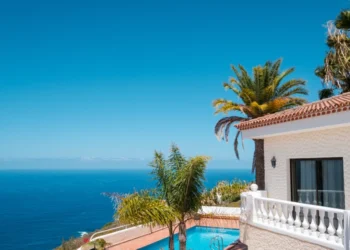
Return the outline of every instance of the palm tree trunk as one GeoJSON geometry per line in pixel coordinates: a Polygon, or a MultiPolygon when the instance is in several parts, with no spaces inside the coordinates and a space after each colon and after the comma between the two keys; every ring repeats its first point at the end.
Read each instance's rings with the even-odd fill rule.
{"type": "Polygon", "coordinates": [[[179,236],[180,250],[186,250],[186,222],[185,224],[184,220],[181,220],[179,224],[179,236]]]}
{"type": "Polygon", "coordinates": [[[174,235],[172,222],[170,222],[168,226],[169,232],[169,240],[168,244],[169,250],[174,250],[174,235]]]}
{"type": "Polygon", "coordinates": [[[258,186],[259,190],[264,190],[265,188],[265,175],[264,156],[264,140],[262,139],[254,139],[255,145],[255,149],[253,163],[253,169],[255,169],[256,175],[256,183],[258,186]]]}

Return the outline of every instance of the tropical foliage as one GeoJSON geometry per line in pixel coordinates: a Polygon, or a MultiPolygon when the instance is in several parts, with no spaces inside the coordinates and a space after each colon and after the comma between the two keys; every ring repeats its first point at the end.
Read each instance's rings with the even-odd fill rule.
{"type": "Polygon", "coordinates": [[[249,190],[249,183],[239,180],[235,180],[231,182],[223,181],[219,182],[215,187],[211,189],[204,192],[202,196],[202,205],[213,206],[219,205],[220,206],[236,206],[238,201],[240,200],[240,194],[245,191],[249,190]]]}
{"type": "MultiPolygon", "coordinates": [[[[107,243],[104,239],[98,239],[89,243],[90,246],[93,246],[93,249],[96,250],[102,250],[107,249],[105,248],[111,244],[107,243]]],[[[86,249],[86,250],[89,249],[89,250],[91,249],[90,247],[86,249]]],[[[85,250],[85,249],[86,248],[81,248],[84,250],[85,250]]]]}
{"type": "Polygon", "coordinates": [[[350,10],[345,10],[340,13],[335,21],[328,21],[327,26],[328,30],[327,43],[329,50],[324,60],[324,66],[318,67],[315,71],[316,75],[321,78],[325,86],[326,87],[319,92],[319,98],[321,99],[329,97],[333,95],[338,92],[342,93],[350,91],[350,40],[349,36],[350,24],[350,10]]]}
{"type": "MultiPolygon", "coordinates": [[[[89,243],[89,240],[92,235],[95,234],[95,237],[102,236],[102,235],[118,231],[123,229],[125,228],[120,228],[121,224],[119,221],[114,221],[106,223],[102,228],[101,228],[83,235],[82,237],[71,237],[70,239],[66,240],[63,239],[61,245],[58,247],[54,249],[57,250],[75,250],[82,246],[85,246],[81,249],[85,250],[85,247],[89,249],[90,245],[85,243],[89,243]],[[103,231],[108,229],[112,229],[112,228],[115,230],[110,230],[106,232],[100,232],[101,230],[103,231]]],[[[115,194],[113,194],[113,197],[111,193],[103,193],[103,195],[105,195],[109,197],[114,199],[115,194]]],[[[103,243],[102,241],[97,241],[95,245],[97,247],[103,243]]]]}
{"type": "Polygon", "coordinates": [[[204,189],[204,173],[209,158],[205,156],[198,156],[190,158],[185,158],[176,145],[172,145],[170,157],[166,160],[162,153],[156,151],[153,160],[150,164],[152,168],[152,174],[157,184],[156,190],[137,192],[121,198],[118,206],[116,215],[121,223],[126,223],[136,225],[140,224],[149,225],[167,225],[169,232],[169,249],[174,249],[174,233],[177,228],[179,229],[179,234],[180,250],[186,249],[186,220],[190,219],[198,210],[201,205],[201,196],[204,189]]]}
{"type": "MultiPolygon", "coordinates": [[[[277,112],[303,104],[307,101],[299,96],[308,94],[305,88],[305,81],[301,79],[292,79],[286,80],[294,71],[294,67],[281,72],[280,67],[283,60],[280,59],[275,62],[267,62],[262,66],[258,66],[254,67],[252,76],[250,76],[246,69],[239,64],[238,69],[234,66],[231,67],[237,77],[232,77],[228,83],[224,83],[224,88],[233,92],[235,96],[239,98],[239,102],[234,102],[230,100],[222,99],[218,99],[214,100],[213,105],[216,109],[215,114],[221,113],[226,114],[233,112],[238,112],[242,116],[230,116],[220,119],[215,126],[215,133],[219,139],[228,140],[230,129],[233,124],[277,112]]],[[[264,155],[263,140],[255,140],[255,151],[253,161],[252,171],[256,171],[256,181],[260,189],[264,189],[264,155]]],[[[234,142],[234,150],[237,158],[239,159],[238,142],[241,131],[237,131],[234,142]]]]}
{"type": "Polygon", "coordinates": [[[54,249],[57,250],[75,250],[79,248],[80,247],[86,243],[83,240],[83,238],[73,238],[73,237],[68,240],[64,240],[63,238],[61,245],[58,247],[54,249]]]}

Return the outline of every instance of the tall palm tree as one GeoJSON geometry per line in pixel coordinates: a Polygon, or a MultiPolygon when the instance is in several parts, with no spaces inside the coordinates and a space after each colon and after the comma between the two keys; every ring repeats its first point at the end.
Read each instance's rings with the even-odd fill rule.
{"type": "MultiPolygon", "coordinates": [[[[307,95],[307,91],[304,87],[306,82],[301,79],[296,79],[284,80],[294,71],[293,67],[280,73],[281,58],[274,63],[266,62],[264,66],[257,66],[253,68],[253,76],[250,76],[243,66],[239,65],[237,70],[236,66],[231,66],[237,78],[231,78],[229,83],[224,83],[224,88],[231,91],[239,98],[239,102],[235,102],[224,99],[217,99],[213,101],[213,105],[216,109],[216,114],[221,113],[227,114],[230,112],[238,112],[243,116],[231,116],[220,119],[215,126],[215,133],[220,140],[224,139],[228,141],[229,134],[231,126],[235,123],[248,120],[284,110],[293,107],[304,104],[306,100],[297,96],[299,95],[307,95]]],[[[255,147],[252,170],[256,172],[256,182],[260,189],[265,189],[264,172],[264,141],[261,139],[254,139],[255,147]]],[[[234,142],[234,150],[237,158],[239,159],[238,145],[238,141],[241,131],[237,131],[234,142]]]]}
{"type": "Polygon", "coordinates": [[[329,49],[324,60],[324,64],[316,69],[315,74],[322,79],[322,81],[326,87],[319,91],[319,98],[321,99],[330,97],[337,93],[344,93],[350,91],[350,21],[350,10],[342,10],[335,21],[331,21],[327,22],[328,33],[327,38],[327,44],[329,49]]]}
{"type": "Polygon", "coordinates": [[[152,174],[157,184],[156,190],[138,192],[122,198],[116,214],[120,222],[137,225],[139,224],[162,225],[167,225],[169,232],[169,249],[174,250],[174,233],[177,228],[179,229],[179,236],[180,250],[186,250],[186,220],[190,219],[194,213],[196,213],[201,206],[201,195],[204,189],[204,173],[209,158],[205,156],[198,156],[191,158],[186,158],[181,154],[179,149],[176,145],[172,145],[171,149],[171,153],[168,160],[165,160],[162,153],[156,151],[153,160],[150,165],[153,169],[152,174]]]}

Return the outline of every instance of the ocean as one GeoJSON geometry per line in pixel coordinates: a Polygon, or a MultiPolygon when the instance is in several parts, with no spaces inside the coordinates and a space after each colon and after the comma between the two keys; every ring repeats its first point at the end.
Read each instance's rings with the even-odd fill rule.
{"type": "MultiPolygon", "coordinates": [[[[134,191],[154,187],[152,180],[148,169],[111,170],[0,170],[0,249],[17,250],[48,250],[60,245],[62,239],[68,239],[72,236],[78,236],[83,232],[92,231],[101,227],[108,222],[112,221],[114,212],[112,204],[108,198],[101,195],[102,192],[110,192],[129,193],[134,191]]],[[[206,188],[212,188],[218,181],[238,179],[249,181],[254,179],[250,169],[231,169],[208,169],[206,173],[206,188]]]]}

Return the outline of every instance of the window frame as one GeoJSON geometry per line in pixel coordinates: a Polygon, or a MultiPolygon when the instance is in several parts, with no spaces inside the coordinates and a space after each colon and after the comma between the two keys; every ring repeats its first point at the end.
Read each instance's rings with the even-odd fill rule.
{"type": "MultiPolygon", "coordinates": [[[[296,161],[307,161],[307,160],[316,162],[316,191],[317,195],[320,185],[322,182],[322,173],[321,175],[320,171],[322,168],[322,164],[321,164],[323,160],[340,160],[342,161],[343,173],[343,177],[342,175],[344,185],[345,185],[344,178],[344,158],[342,157],[327,157],[321,158],[323,157],[320,157],[316,158],[290,158],[290,185],[291,191],[290,189],[291,197],[291,201],[297,202],[298,198],[296,184],[296,161]]],[[[344,200],[345,198],[345,186],[343,187],[344,193],[344,200]]],[[[319,205],[318,195],[317,196],[317,205],[319,205]]]]}

